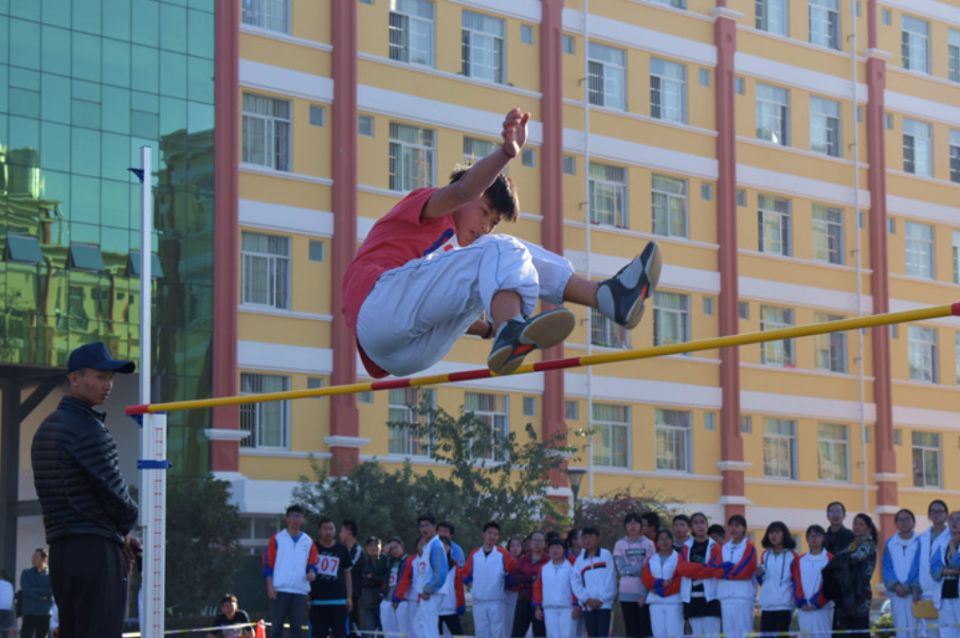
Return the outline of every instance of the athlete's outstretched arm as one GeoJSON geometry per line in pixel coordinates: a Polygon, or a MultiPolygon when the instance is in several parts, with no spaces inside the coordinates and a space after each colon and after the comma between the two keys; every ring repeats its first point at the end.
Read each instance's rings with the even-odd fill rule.
{"type": "Polygon", "coordinates": [[[505,117],[502,132],[503,144],[490,154],[473,165],[461,179],[438,190],[430,197],[421,214],[425,218],[442,217],[449,214],[466,203],[479,199],[492,184],[510,160],[517,156],[525,143],[527,134],[526,127],[531,114],[514,107],[505,117]]]}

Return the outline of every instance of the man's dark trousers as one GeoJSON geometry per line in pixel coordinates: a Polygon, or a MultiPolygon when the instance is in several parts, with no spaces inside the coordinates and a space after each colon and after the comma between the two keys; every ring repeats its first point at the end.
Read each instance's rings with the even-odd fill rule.
{"type": "Polygon", "coordinates": [[[271,638],[281,638],[283,634],[283,622],[288,622],[290,626],[289,638],[299,638],[302,634],[302,629],[307,617],[307,595],[284,592],[277,592],[277,598],[271,602],[271,619],[272,625],[270,634],[271,638]]]}
{"type": "Polygon", "coordinates": [[[90,535],[86,536],[70,536],[50,543],[50,575],[54,598],[58,606],[60,638],[119,638],[122,632],[126,608],[126,599],[128,579],[128,565],[121,546],[116,542],[103,537],[90,535]]]}

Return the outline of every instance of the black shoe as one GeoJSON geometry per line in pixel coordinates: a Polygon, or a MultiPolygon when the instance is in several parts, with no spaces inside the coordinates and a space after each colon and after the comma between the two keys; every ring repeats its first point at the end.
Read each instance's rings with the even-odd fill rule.
{"type": "Polygon", "coordinates": [[[569,310],[561,307],[543,312],[524,321],[511,319],[504,324],[497,337],[487,361],[489,369],[497,375],[505,375],[514,372],[521,364],[525,356],[534,350],[548,348],[561,342],[570,334],[576,323],[575,315],[569,310]]]}
{"type": "Polygon", "coordinates": [[[600,283],[597,294],[598,310],[605,316],[620,325],[629,329],[635,328],[643,317],[644,303],[653,293],[658,283],[661,271],[661,259],[658,245],[654,242],[650,242],[639,256],[635,258],[613,277],[600,283]]]}

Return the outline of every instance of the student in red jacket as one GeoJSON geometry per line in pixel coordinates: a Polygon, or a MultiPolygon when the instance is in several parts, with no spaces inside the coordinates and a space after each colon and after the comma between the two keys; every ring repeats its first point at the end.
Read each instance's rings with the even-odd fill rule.
{"type": "Polygon", "coordinates": [[[517,561],[509,577],[513,585],[518,587],[518,598],[512,622],[512,630],[509,635],[515,637],[526,636],[529,625],[533,624],[533,637],[545,637],[545,627],[543,622],[535,618],[533,604],[533,586],[542,565],[549,561],[545,551],[546,538],[544,532],[537,530],[530,534],[530,551],[523,554],[517,561]]]}
{"type": "Polygon", "coordinates": [[[747,523],[743,516],[736,514],[729,518],[727,528],[728,541],[724,545],[715,547],[709,566],[720,569],[720,581],[718,585],[718,597],[721,603],[723,630],[728,638],[743,638],[753,631],[753,611],[756,594],[756,584],[754,578],[757,565],[757,552],[752,542],[746,537],[747,523]]]}
{"type": "Polygon", "coordinates": [[[683,606],[680,594],[681,577],[678,571],[681,556],[674,548],[674,536],[668,529],[662,529],[657,532],[656,539],[657,552],[643,565],[642,580],[648,592],[647,603],[650,611],[652,634],[654,638],[682,638],[684,631],[683,606]]]}

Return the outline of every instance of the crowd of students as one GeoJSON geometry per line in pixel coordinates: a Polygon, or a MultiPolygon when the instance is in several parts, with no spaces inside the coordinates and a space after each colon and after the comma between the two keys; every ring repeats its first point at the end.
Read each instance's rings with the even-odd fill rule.
{"type": "MultiPolygon", "coordinates": [[[[835,632],[869,633],[873,576],[879,552],[877,530],[869,514],[856,514],[851,529],[845,528],[846,509],[836,501],[827,507],[828,526],[810,525],[805,533],[807,551],[800,555],[786,523],[771,522],[756,547],[744,516],[732,515],[723,526],[711,525],[705,514],[677,515],[667,527],[655,512],[629,513],[624,520],[625,535],[609,550],[601,546],[599,529],[587,527],[561,534],[538,531],[502,542],[498,522],[484,524],[479,546],[467,554],[454,539],[454,526],[423,513],[417,520],[419,537],[415,547],[406,547],[401,537],[391,537],[381,546],[379,539],[369,538],[359,561],[355,550],[337,542],[334,522],[322,520],[317,544],[299,530],[303,512],[295,505],[288,512],[288,527],[271,539],[264,561],[275,629],[286,619],[299,627],[296,610],[309,608],[311,636],[346,636],[355,627],[368,635],[431,637],[463,634],[461,616],[466,613],[465,589],[471,592],[473,635],[481,638],[609,636],[615,604],[619,604],[626,636],[664,638],[691,636],[738,638],[754,632],[755,607],[760,607],[759,631],[772,636],[790,631],[795,616],[801,633],[819,638],[835,632]]],[[[934,500],[928,508],[930,528],[917,535],[915,514],[903,508],[895,516],[898,532],[888,539],[882,551],[882,582],[889,598],[897,638],[925,637],[960,638],[960,511],[950,515],[944,501],[934,500]]],[[[355,523],[345,525],[348,541],[357,534],[355,523]]]]}

